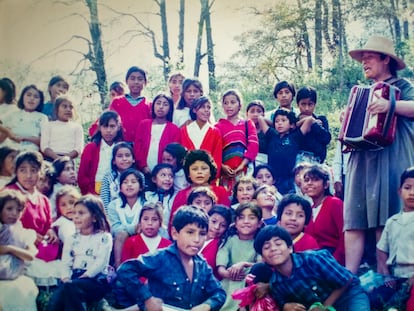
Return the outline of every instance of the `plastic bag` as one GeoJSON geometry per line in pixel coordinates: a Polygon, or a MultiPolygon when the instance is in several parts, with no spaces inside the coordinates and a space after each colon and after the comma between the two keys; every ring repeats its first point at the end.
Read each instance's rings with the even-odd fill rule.
{"type": "Polygon", "coordinates": [[[247,306],[251,304],[255,301],[255,290],[257,286],[258,285],[254,284],[240,289],[235,290],[232,294],[232,298],[235,300],[240,300],[239,307],[243,307],[247,306]]]}
{"type": "Polygon", "coordinates": [[[258,299],[251,305],[250,310],[251,311],[277,311],[281,310],[279,308],[273,299],[270,295],[266,295],[262,298],[258,299]]]}

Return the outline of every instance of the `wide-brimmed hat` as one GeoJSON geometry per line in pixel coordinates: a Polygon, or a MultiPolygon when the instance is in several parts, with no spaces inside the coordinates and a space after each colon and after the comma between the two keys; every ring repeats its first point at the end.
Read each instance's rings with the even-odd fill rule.
{"type": "Polygon", "coordinates": [[[362,56],[364,52],[372,52],[381,53],[387,55],[391,58],[395,60],[397,64],[397,70],[405,69],[406,65],[403,60],[396,55],[393,42],[389,39],[385,37],[379,36],[372,36],[366,43],[362,49],[358,49],[349,51],[349,55],[354,59],[362,63],[362,56]]]}

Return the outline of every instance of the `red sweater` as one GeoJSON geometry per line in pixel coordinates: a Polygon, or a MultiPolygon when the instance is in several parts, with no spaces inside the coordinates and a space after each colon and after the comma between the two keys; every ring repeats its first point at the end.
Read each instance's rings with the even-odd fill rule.
{"type": "Polygon", "coordinates": [[[130,142],[134,142],[136,137],[137,124],[139,124],[142,120],[151,118],[150,105],[145,98],[136,106],[131,105],[125,96],[121,96],[113,99],[113,100],[109,107],[109,110],[113,110],[117,112],[120,116],[124,130],[124,137],[125,141],[130,142]]]}
{"type": "MultiPolygon", "coordinates": [[[[151,141],[151,132],[153,123],[153,119],[148,119],[140,122],[137,128],[136,132],[136,136],[134,146],[134,153],[137,164],[137,167],[141,170],[147,166],[147,159],[151,141]]],[[[178,142],[180,141],[180,131],[178,127],[173,123],[168,121],[160,138],[159,144],[158,155],[158,163],[161,163],[163,150],[169,143],[178,142]]]]}
{"type": "Polygon", "coordinates": [[[318,250],[319,248],[319,246],[317,242],[314,237],[313,238],[310,234],[304,233],[303,234],[297,241],[293,241],[293,247],[295,252],[300,252],[308,250],[318,250]]]}
{"type": "MultiPolygon", "coordinates": [[[[222,158],[222,140],[220,131],[215,127],[210,127],[207,131],[204,137],[200,146],[200,149],[204,150],[209,152],[213,158],[217,166],[217,177],[220,177],[222,158]]],[[[187,126],[182,126],[180,130],[181,134],[180,141],[183,146],[188,150],[194,150],[196,149],[188,133],[187,126]]]]}
{"type": "Polygon", "coordinates": [[[214,239],[207,242],[208,244],[204,246],[200,253],[204,257],[206,261],[212,269],[214,274],[219,281],[223,278],[217,273],[216,258],[220,243],[220,239],[214,239]]]}
{"type": "Polygon", "coordinates": [[[81,191],[82,195],[89,193],[93,194],[97,194],[95,190],[95,178],[97,171],[99,162],[100,150],[100,145],[93,142],[89,142],[85,147],[82,153],[78,173],[78,184],[81,191]]]}
{"type": "Polygon", "coordinates": [[[313,236],[316,240],[320,248],[333,248],[334,250],[333,255],[338,262],[343,265],[345,264],[345,249],[344,245],[343,220],[343,203],[339,198],[331,196],[327,196],[324,200],[318,215],[315,220],[311,220],[305,230],[305,232],[313,236]]]}
{"type": "MultiPolygon", "coordinates": [[[[142,238],[140,234],[139,234],[129,237],[125,242],[122,251],[121,258],[121,262],[123,262],[129,259],[137,258],[139,256],[148,252],[150,251],[142,238]]],[[[157,249],[159,249],[167,247],[173,243],[171,241],[167,239],[162,237],[158,246],[157,245],[157,249]]]]}

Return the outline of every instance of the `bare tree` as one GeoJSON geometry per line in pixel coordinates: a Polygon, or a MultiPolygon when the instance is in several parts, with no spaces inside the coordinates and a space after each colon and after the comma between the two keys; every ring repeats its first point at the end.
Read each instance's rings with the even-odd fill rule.
{"type": "Polygon", "coordinates": [[[180,53],[179,60],[177,66],[180,69],[182,69],[184,62],[184,35],[185,15],[185,0],[180,0],[179,19],[179,24],[178,45],[178,49],[179,55],[180,53]]]}

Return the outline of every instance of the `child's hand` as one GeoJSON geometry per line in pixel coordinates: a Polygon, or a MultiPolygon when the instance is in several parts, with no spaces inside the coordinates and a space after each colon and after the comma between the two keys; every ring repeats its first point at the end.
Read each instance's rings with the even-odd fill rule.
{"type": "Polygon", "coordinates": [[[151,297],[145,301],[145,306],[147,311],[160,311],[164,310],[162,308],[163,301],[160,299],[155,297],[151,297]]]}
{"type": "Polygon", "coordinates": [[[251,285],[253,282],[256,276],[250,273],[248,274],[247,275],[245,279],[245,281],[247,285],[251,285]]]}
{"type": "Polygon", "coordinates": [[[271,284],[267,283],[260,282],[256,284],[256,288],[254,292],[257,299],[261,299],[262,298],[266,295],[270,293],[270,285],[271,284]]]}
{"type": "Polygon", "coordinates": [[[191,311],[207,311],[211,310],[211,309],[210,305],[206,304],[201,304],[199,305],[198,305],[192,308],[191,311]]]}
{"type": "Polygon", "coordinates": [[[306,307],[304,305],[297,303],[286,303],[283,307],[283,311],[306,311],[306,307]]]}
{"type": "Polygon", "coordinates": [[[230,279],[234,281],[242,281],[246,276],[246,272],[244,271],[245,265],[244,261],[239,263],[235,264],[228,268],[229,273],[230,275],[230,279]]]}
{"type": "Polygon", "coordinates": [[[44,237],[47,242],[51,244],[57,243],[59,240],[59,239],[54,230],[53,229],[49,229],[46,234],[45,237],[44,237]]]}
{"type": "Polygon", "coordinates": [[[232,169],[227,165],[222,165],[222,170],[224,174],[230,177],[234,177],[234,173],[233,169],[232,169]]]}

